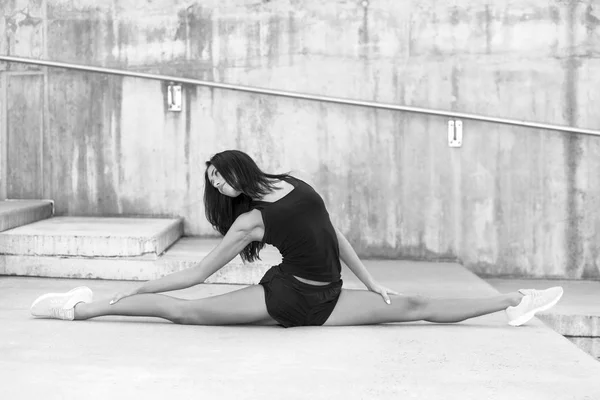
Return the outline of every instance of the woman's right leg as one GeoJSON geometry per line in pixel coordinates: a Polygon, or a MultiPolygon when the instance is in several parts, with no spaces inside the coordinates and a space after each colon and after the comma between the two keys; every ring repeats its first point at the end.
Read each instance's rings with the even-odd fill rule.
{"type": "Polygon", "coordinates": [[[419,296],[390,295],[391,305],[386,304],[379,294],[362,290],[353,290],[343,289],[336,305],[325,325],[357,325],[396,322],[424,321],[440,323],[454,323],[500,311],[506,310],[509,318],[509,324],[515,326],[521,325],[533,317],[536,312],[547,310],[558,302],[564,291],[561,287],[553,287],[542,291],[528,289],[517,292],[479,298],[431,298],[419,296]]]}
{"type": "Polygon", "coordinates": [[[390,295],[391,304],[389,305],[384,302],[379,294],[363,290],[357,290],[343,289],[335,309],[324,325],[357,325],[402,322],[423,321],[442,323],[453,323],[503,310],[510,306],[518,305],[522,296],[518,292],[482,298],[466,298],[462,299],[452,298],[431,298],[420,296],[390,295]]]}
{"type": "Polygon", "coordinates": [[[179,324],[213,325],[276,323],[269,315],[266,308],[264,290],[261,285],[253,285],[242,289],[216,296],[195,300],[185,300],[159,294],[141,294],[124,298],[112,305],[108,304],[110,299],[88,303],[80,303],[75,306],[75,320],[82,320],[102,316],[114,315],[123,316],[139,316],[160,317],[179,324]]]}

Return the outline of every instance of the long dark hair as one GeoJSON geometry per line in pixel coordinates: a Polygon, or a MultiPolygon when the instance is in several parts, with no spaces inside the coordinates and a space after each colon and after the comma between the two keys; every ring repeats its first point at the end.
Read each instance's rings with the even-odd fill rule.
{"type": "MultiPolygon", "coordinates": [[[[223,235],[227,233],[233,223],[240,214],[250,211],[250,204],[252,199],[261,198],[275,188],[273,180],[289,178],[289,174],[267,174],[260,169],[251,157],[242,151],[234,150],[228,150],[216,154],[206,163],[204,201],[206,217],[213,227],[223,235]],[[242,191],[240,195],[234,198],[223,195],[216,188],[211,185],[208,175],[208,168],[210,164],[214,166],[228,184],[237,191],[242,191]]],[[[259,252],[264,246],[265,242],[252,242],[244,248],[240,255],[243,260],[250,262],[260,259],[259,252]]]]}

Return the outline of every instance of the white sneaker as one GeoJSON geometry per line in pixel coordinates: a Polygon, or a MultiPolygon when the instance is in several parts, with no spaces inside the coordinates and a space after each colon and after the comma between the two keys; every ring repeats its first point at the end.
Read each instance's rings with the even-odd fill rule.
{"type": "Polygon", "coordinates": [[[553,287],[545,290],[523,289],[518,291],[524,295],[519,305],[509,307],[505,310],[509,320],[509,325],[514,326],[519,326],[530,320],[538,312],[547,310],[554,306],[559,301],[563,294],[563,290],[562,287],[553,287]]]}
{"type": "Polygon", "coordinates": [[[81,302],[89,303],[92,302],[93,295],[92,291],[88,287],[82,286],[65,293],[51,293],[43,295],[37,298],[33,303],[30,310],[32,315],[36,317],[51,318],[66,320],[74,320],[74,311],[75,305],[81,302]]]}

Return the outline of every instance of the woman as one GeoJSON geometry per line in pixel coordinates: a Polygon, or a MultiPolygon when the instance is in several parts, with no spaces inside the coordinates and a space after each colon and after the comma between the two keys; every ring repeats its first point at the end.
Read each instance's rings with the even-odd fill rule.
{"type": "Polygon", "coordinates": [[[236,324],[277,324],[287,327],[311,325],[353,325],[416,321],[421,320],[442,323],[457,322],[506,309],[511,326],[521,325],[533,317],[536,312],[546,310],[558,302],[563,292],[559,286],[542,291],[528,290],[477,299],[441,299],[401,295],[383,286],[370,275],[342,233],[332,225],[323,200],[308,184],[287,174],[273,175],[262,172],[248,155],[239,151],[231,150],[217,154],[206,163],[204,199],[207,219],[225,237],[197,266],[142,284],[130,292],[117,294],[113,299],[93,302],[90,288],[81,287],[63,294],[48,294],[40,297],[31,306],[33,316],[75,320],[82,320],[106,315],[143,316],[159,317],[181,324],[215,325],[236,324]],[[255,260],[266,242],[278,248],[283,257],[282,263],[271,268],[258,284],[218,296],[195,300],[186,300],[155,294],[187,288],[201,283],[239,254],[246,261],[255,260]],[[341,259],[365,285],[369,291],[342,289],[341,259]]]}

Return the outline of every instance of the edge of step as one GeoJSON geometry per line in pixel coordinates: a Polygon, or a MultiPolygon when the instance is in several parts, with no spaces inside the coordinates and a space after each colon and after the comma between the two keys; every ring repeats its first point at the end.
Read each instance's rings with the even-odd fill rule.
{"type": "MultiPolygon", "coordinates": [[[[145,281],[150,280],[197,265],[217,244],[219,240],[183,237],[176,242],[161,256],[156,258],[147,255],[139,257],[71,257],[49,256],[15,255],[0,255],[0,275],[10,275],[40,277],[65,278],[145,281]]],[[[251,263],[246,263],[238,256],[221,269],[207,279],[205,283],[242,284],[246,285],[258,283],[269,268],[280,263],[281,257],[277,250],[268,246],[261,253],[261,260],[251,263]]]]}
{"type": "MultiPolygon", "coordinates": [[[[143,281],[156,279],[169,274],[189,268],[198,263],[197,261],[181,260],[170,260],[170,261],[129,258],[114,259],[108,258],[86,258],[44,257],[9,255],[0,255],[0,275],[11,275],[37,277],[60,278],[118,280],[143,281]]],[[[207,279],[204,283],[243,284],[257,284],[272,264],[258,262],[245,265],[240,259],[231,262],[207,279]]]]}
{"type": "Polygon", "coordinates": [[[176,242],[183,235],[183,218],[141,218],[121,217],[117,218],[89,217],[56,217],[54,218],[20,227],[7,232],[0,233],[0,254],[7,255],[41,257],[137,257],[147,255],[157,258],[176,242]],[[100,230],[98,234],[91,233],[85,229],[86,219],[107,224],[117,220],[125,221],[129,224],[136,219],[145,223],[160,223],[165,225],[152,228],[157,230],[150,235],[144,236],[135,231],[125,234],[120,233],[114,234],[100,230]],[[49,224],[56,233],[50,231],[49,227],[43,224],[49,224]],[[64,226],[73,223],[75,228],[64,226]]]}
{"type": "Polygon", "coordinates": [[[15,206],[8,209],[0,208],[0,232],[2,232],[42,220],[49,218],[54,214],[54,202],[51,200],[22,200],[6,199],[0,203],[5,206],[15,206]]]}
{"type": "Polygon", "coordinates": [[[600,338],[600,316],[594,315],[587,315],[583,314],[579,315],[575,314],[568,315],[549,311],[550,312],[541,313],[535,316],[537,317],[554,330],[564,336],[577,337],[600,338]]]}

